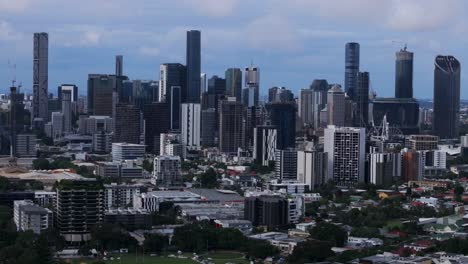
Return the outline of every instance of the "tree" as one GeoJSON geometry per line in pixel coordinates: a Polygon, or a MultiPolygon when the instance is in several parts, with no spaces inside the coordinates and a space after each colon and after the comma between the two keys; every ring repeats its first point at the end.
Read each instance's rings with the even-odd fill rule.
{"type": "Polygon", "coordinates": [[[200,176],[200,180],[202,187],[207,188],[215,188],[218,186],[217,175],[216,171],[212,168],[209,168],[207,171],[200,176]]]}
{"type": "Polygon", "coordinates": [[[340,247],[344,245],[347,240],[347,232],[338,226],[330,223],[324,222],[320,222],[314,227],[310,230],[311,237],[322,241],[327,241],[331,242],[333,246],[338,246],[340,247]]]}
{"type": "Polygon", "coordinates": [[[33,168],[36,170],[49,170],[50,168],[50,162],[46,159],[42,158],[38,158],[33,161],[33,168]]]}
{"type": "Polygon", "coordinates": [[[250,239],[243,245],[245,245],[242,249],[249,257],[264,259],[268,257],[275,256],[279,254],[279,249],[272,245],[267,241],[263,240],[252,239],[250,239]]]}
{"type": "Polygon", "coordinates": [[[149,172],[153,172],[154,167],[153,162],[150,161],[146,159],[143,162],[142,167],[144,167],[142,168],[149,172]]]}
{"type": "Polygon", "coordinates": [[[454,191],[455,199],[456,201],[461,202],[462,200],[462,196],[465,190],[460,184],[458,181],[457,181],[454,187],[454,191]]]}
{"type": "Polygon", "coordinates": [[[168,237],[162,235],[156,234],[153,234],[146,236],[143,246],[145,250],[145,252],[161,252],[163,251],[168,247],[169,243],[168,237]]]}
{"type": "Polygon", "coordinates": [[[287,259],[289,263],[301,263],[320,262],[334,255],[333,251],[331,250],[332,244],[328,242],[308,240],[307,241],[300,243],[295,247],[293,252],[287,259]]]}

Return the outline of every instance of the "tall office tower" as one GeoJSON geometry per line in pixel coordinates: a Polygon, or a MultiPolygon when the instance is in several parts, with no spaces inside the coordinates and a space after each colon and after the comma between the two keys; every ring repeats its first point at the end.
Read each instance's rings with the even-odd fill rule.
{"type": "Polygon", "coordinates": [[[406,50],[406,46],[398,52],[396,52],[395,85],[395,98],[413,98],[413,53],[406,50]]]}
{"type": "Polygon", "coordinates": [[[204,147],[211,147],[215,146],[215,139],[217,136],[217,121],[216,123],[217,118],[215,108],[210,108],[201,111],[201,145],[204,147]]]}
{"type": "Polygon", "coordinates": [[[326,107],[327,103],[327,94],[329,87],[328,83],[326,80],[322,79],[315,79],[310,86],[310,89],[313,90],[313,107],[312,105],[313,112],[313,125],[314,129],[318,129],[323,122],[320,119],[320,114],[322,110],[326,107]]]}
{"type": "Polygon", "coordinates": [[[195,103],[200,103],[200,98],[201,94],[200,90],[201,86],[200,81],[201,83],[200,75],[201,77],[201,32],[197,30],[191,30],[187,32],[186,58],[187,72],[187,83],[186,87],[187,91],[185,98],[184,96],[182,102],[195,103]]]}
{"type": "Polygon", "coordinates": [[[117,55],[115,58],[115,75],[118,76],[122,76],[123,74],[123,56],[121,55],[117,55]]]}
{"type": "Polygon", "coordinates": [[[200,104],[190,103],[183,103],[182,106],[182,124],[181,126],[182,142],[185,147],[197,149],[200,148],[201,116],[201,108],[200,104]]]}
{"type": "Polygon", "coordinates": [[[288,219],[289,211],[288,200],[280,196],[262,196],[254,197],[256,196],[246,198],[244,204],[244,219],[251,221],[254,226],[265,226],[272,227],[283,226],[288,224],[288,219]]]}
{"type": "Polygon", "coordinates": [[[405,135],[414,134],[419,134],[419,105],[416,99],[410,98],[377,98],[372,101],[372,118],[369,119],[375,121],[375,124],[380,125],[384,117],[386,117],[387,121],[392,126],[398,127],[405,135]]]}
{"type": "Polygon", "coordinates": [[[165,155],[161,156],[157,156],[154,160],[154,167],[153,176],[151,180],[152,184],[157,185],[164,185],[166,186],[178,184],[182,181],[181,172],[181,160],[179,156],[174,156],[165,155]]]}
{"type": "Polygon", "coordinates": [[[380,153],[374,152],[369,154],[369,182],[376,185],[388,187],[392,185],[395,181],[401,177],[401,172],[402,162],[400,153],[380,153]]]}
{"type": "Polygon", "coordinates": [[[72,96],[71,91],[66,90],[62,90],[62,112],[64,117],[63,132],[68,133],[72,131],[72,117],[71,98],[72,96]]]}
{"type": "Polygon", "coordinates": [[[107,133],[103,131],[102,131],[95,133],[91,136],[93,136],[92,143],[92,151],[95,153],[103,154],[112,152],[111,151],[113,139],[113,134],[111,133],[107,133]]]}
{"type": "Polygon", "coordinates": [[[124,76],[115,77],[115,75],[99,74],[88,74],[88,99],[88,113],[92,115],[99,115],[114,116],[114,110],[116,103],[116,95],[114,92],[121,90],[123,81],[128,78],[124,76]]]}
{"type": "Polygon", "coordinates": [[[267,125],[259,126],[254,128],[254,140],[253,157],[256,163],[265,166],[269,166],[271,161],[275,161],[275,154],[277,139],[277,131],[275,127],[267,125]]]}
{"type": "Polygon", "coordinates": [[[37,155],[37,151],[36,146],[37,142],[37,138],[35,134],[18,134],[16,137],[16,150],[15,154],[19,157],[36,157],[37,155]]]}
{"type": "Polygon", "coordinates": [[[201,81],[201,93],[207,92],[207,77],[206,73],[201,73],[200,79],[201,81]]]}
{"type": "Polygon", "coordinates": [[[357,80],[357,73],[359,72],[360,56],[360,47],[359,43],[352,42],[350,43],[346,43],[345,52],[345,91],[348,95],[350,97],[354,100],[356,90],[357,80]]]}
{"type": "Polygon", "coordinates": [[[404,149],[401,151],[402,165],[401,176],[403,181],[406,182],[412,180],[422,180],[424,175],[424,158],[422,152],[413,150],[404,149]]]}
{"type": "Polygon", "coordinates": [[[324,136],[324,152],[328,153],[328,177],[332,180],[339,186],[355,186],[359,183],[364,182],[365,174],[365,128],[339,127],[330,125],[325,129],[324,136]]]}
{"type": "Polygon", "coordinates": [[[154,94],[158,92],[157,91],[159,86],[159,82],[147,80],[133,80],[132,83],[132,94],[131,99],[132,97],[131,103],[137,107],[142,111],[145,104],[149,104],[153,102],[154,96],[154,94]]]}
{"type": "Polygon", "coordinates": [[[161,133],[168,133],[170,130],[170,111],[168,103],[155,102],[155,103],[145,105],[144,108],[143,115],[145,123],[145,144],[147,147],[147,151],[155,154],[159,154],[160,136],[161,133]]]}
{"type": "Polygon", "coordinates": [[[58,100],[61,101],[62,99],[62,92],[65,91],[70,91],[71,95],[71,102],[77,102],[78,100],[78,88],[76,85],[72,84],[63,84],[59,86],[58,87],[57,91],[58,96],[58,100]]]}
{"type": "Polygon", "coordinates": [[[290,102],[294,101],[294,94],[288,89],[284,87],[273,87],[269,89],[268,94],[269,102],[290,102]]]}
{"type": "Polygon", "coordinates": [[[433,100],[434,104],[433,123],[433,133],[443,139],[451,139],[459,137],[460,109],[460,71],[461,66],[459,61],[454,56],[444,56],[438,55],[435,60],[434,79],[434,96],[433,100]]]}
{"type": "Polygon", "coordinates": [[[282,180],[297,180],[297,151],[294,147],[282,150],[276,150],[275,155],[275,178],[282,180]]]}
{"type": "Polygon", "coordinates": [[[232,97],[228,97],[227,100],[221,100],[219,103],[219,150],[224,153],[237,153],[238,148],[242,146],[242,116],[243,108],[242,104],[236,101],[236,98],[232,97]]]}
{"type": "Polygon", "coordinates": [[[267,120],[267,115],[265,107],[262,105],[258,105],[260,106],[255,106],[244,108],[244,131],[243,135],[244,147],[249,150],[254,144],[254,128],[258,126],[266,124],[267,120]]]}
{"type": "Polygon", "coordinates": [[[367,127],[369,123],[368,124],[369,100],[369,72],[359,72],[357,75],[357,89],[355,95],[355,106],[354,123],[353,121],[355,127],[367,127]]]}
{"type": "Polygon", "coordinates": [[[13,155],[16,153],[16,136],[21,130],[21,126],[23,118],[23,113],[24,109],[23,102],[24,94],[19,93],[16,87],[12,86],[14,87],[10,87],[10,113],[9,117],[10,133],[10,144],[11,146],[8,154],[13,155]]]}
{"type": "Polygon", "coordinates": [[[45,123],[49,120],[48,109],[48,33],[41,32],[43,33],[34,33],[33,63],[33,102],[32,106],[33,110],[33,115],[30,121],[34,121],[34,119],[38,119],[45,123]]]}
{"type": "Polygon", "coordinates": [[[345,126],[345,94],[341,89],[340,85],[333,85],[330,89],[327,94],[327,107],[328,121],[328,125],[345,126]]]}
{"type": "Polygon", "coordinates": [[[57,229],[67,242],[79,243],[91,240],[91,230],[98,225],[102,224],[104,215],[104,191],[102,183],[93,179],[87,179],[85,180],[61,180],[57,186],[56,191],[57,195],[55,212],[57,229]]]}
{"type": "Polygon", "coordinates": [[[141,130],[140,128],[141,114],[140,109],[133,105],[119,103],[116,107],[115,127],[114,136],[114,142],[123,142],[135,144],[140,144],[140,139],[141,130]]]}
{"type": "Polygon", "coordinates": [[[316,151],[297,151],[297,180],[302,183],[307,184],[310,191],[326,183],[328,179],[327,174],[327,168],[328,158],[327,153],[316,151]]]}
{"type": "Polygon", "coordinates": [[[313,125],[314,120],[313,103],[313,97],[314,91],[310,89],[301,89],[299,98],[298,103],[299,107],[298,108],[298,117],[299,117],[301,121],[303,126],[306,126],[313,125]]]}
{"type": "Polygon", "coordinates": [[[225,71],[226,89],[226,95],[230,97],[236,97],[237,102],[241,102],[242,96],[242,74],[241,69],[237,68],[230,68],[225,71]]]}
{"type": "Polygon", "coordinates": [[[259,102],[260,84],[260,72],[258,67],[254,67],[252,64],[250,67],[246,67],[245,69],[244,76],[245,88],[243,91],[243,99],[244,105],[249,106],[257,106],[259,102]]]}
{"type": "Polygon", "coordinates": [[[187,78],[187,68],[183,65],[179,63],[166,63],[160,65],[159,97],[159,102],[164,102],[168,103],[170,107],[171,125],[171,129],[176,130],[180,130],[180,112],[181,104],[187,96],[186,92],[187,92],[186,86],[187,78]]]}
{"type": "Polygon", "coordinates": [[[208,88],[207,92],[203,94],[203,98],[202,105],[203,103],[202,109],[214,108],[218,111],[218,105],[219,100],[226,96],[226,80],[217,76],[218,75],[213,75],[208,81],[208,88]]]}
{"type": "Polygon", "coordinates": [[[64,130],[63,125],[64,127],[64,115],[60,112],[52,112],[51,117],[52,132],[53,138],[60,138],[63,134],[64,130]]]}
{"type": "Polygon", "coordinates": [[[277,131],[277,149],[295,148],[296,128],[296,107],[294,103],[270,103],[266,105],[268,111],[271,124],[276,127],[277,131]]]}

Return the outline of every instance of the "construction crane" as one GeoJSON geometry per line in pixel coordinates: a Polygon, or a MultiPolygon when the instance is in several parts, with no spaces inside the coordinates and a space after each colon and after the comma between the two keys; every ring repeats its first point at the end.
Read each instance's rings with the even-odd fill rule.
{"type": "Polygon", "coordinates": [[[407,49],[407,43],[402,41],[392,40],[392,43],[404,44],[402,51],[406,51],[407,49]]]}

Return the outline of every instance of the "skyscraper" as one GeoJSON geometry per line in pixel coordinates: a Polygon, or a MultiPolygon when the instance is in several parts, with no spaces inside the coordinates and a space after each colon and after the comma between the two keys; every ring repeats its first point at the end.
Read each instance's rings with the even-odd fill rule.
{"type": "Polygon", "coordinates": [[[413,98],[413,53],[406,50],[406,46],[398,52],[396,52],[396,59],[395,82],[395,98],[413,98]]]}
{"type": "Polygon", "coordinates": [[[297,179],[299,182],[307,184],[309,186],[309,190],[312,190],[318,187],[327,182],[327,166],[328,158],[327,153],[320,152],[315,150],[313,151],[297,151],[297,179]]]}
{"type": "Polygon", "coordinates": [[[277,130],[277,149],[295,148],[296,118],[296,108],[295,104],[291,103],[271,103],[266,105],[267,111],[268,109],[271,125],[275,126],[277,130]]]}
{"type": "Polygon", "coordinates": [[[261,126],[254,127],[254,142],[253,157],[256,163],[265,166],[269,166],[270,161],[275,161],[275,154],[277,138],[277,131],[274,126],[266,125],[261,126]]]}
{"type": "Polygon", "coordinates": [[[116,59],[115,62],[115,75],[118,76],[122,76],[123,74],[123,56],[121,55],[117,55],[115,59],[116,59]]]}
{"type": "Polygon", "coordinates": [[[357,88],[355,96],[355,108],[354,123],[353,121],[355,127],[367,127],[368,123],[369,101],[369,72],[359,72],[357,75],[357,88]]]}
{"type": "Polygon", "coordinates": [[[359,43],[352,42],[346,43],[345,52],[345,91],[349,97],[354,98],[357,82],[356,78],[359,71],[360,57],[360,47],[359,43]]]}
{"type": "Polygon", "coordinates": [[[326,80],[322,79],[315,79],[310,86],[310,89],[313,90],[313,126],[315,129],[319,128],[322,122],[320,119],[320,112],[323,110],[327,103],[327,94],[329,87],[328,83],[326,80]]]}
{"type": "Polygon", "coordinates": [[[230,97],[225,100],[221,100],[219,103],[219,150],[224,153],[237,153],[238,148],[242,146],[242,113],[243,108],[241,103],[237,102],[234,97],[230,97]]]}
{"type": "Polygon", "coordinates": [[[230,68],[225,71],[226,86],[226,95],[230,97],[236,97],[237,102],[241,102],[242,92],[242,73],[240,69],[238,68],[230,68]]]}
{"type": "Polygon", "coordinates": [[[62,91],[64,91],[66,90],[71,92],[71,102],[77,102],[78,100],[78,88],[76,85],[72,84],[63,84],[57,87],[59,88],[57,90],[58,94],[58,98],[60,102],[62,99],[62,91]]]}
{"type": "Polygon", "coordinates": [[[31,118],[31,122],[32,121],[37,118],[41,119],[45,123],[48,119],[48,33],[41,32],[43,33],[34,33],[33,63],[33,118],[31,118]]]}
{"type": "Polygon", "coordinates": [[[460,93],[460,69],[461,67],[459,62],[454,56],[444,56],[438,55],[435,60],[434,79],[434,94],[433,133],[443,139],[451,139],[459,137],[459,131],[460,93]]]}
{"type": "Polygon", "coordinates": [[[92,115],[100,115],[113,116],[116,99],[116,91],[121,90],[123,80],[127,77],[123,76],[118,77],[114,75],[100,74],[89,74],[88,77],[88,113],[92,115]]]}
{"type": "Polygon", "coordinates": [[[313,102],[313,93],[314,91],[310,89],[301,89],[299,99],[298,106],[299,104],[298,113],[298,117],[300,118],[303,125],[312,125],[314,121],[313,102]]]}
{"type": "Polygon", "coordinates": [[[365,128],[341,127],[337,127],[332,125],[325,128],[324,139],[324,152],[328,153],[328,177],[332,180],[339,186],[355,186],[359,183],[364,182],[365,172],[365,128]]]}
{"type": "Polygon", "coordinates": [[[215,139],[218,125],[216,121],[218,120],[215,108],[208,108],[210,109],[205,109],[201,111],[201,142],[202,146],[207,147],[213,147],[215,144],[215,139]]]}
{"type": "Polygon", "coordinates": [[[140,133],[141,135],[140,122],[141,116],[139,108],[133,105],[121,103],[118,103],[116,107],[115,125],[114,142],[122,142],[136,144],[140,144],[140,133]]]}
{"type": "Polygon", "coordinates": [[[196,148],[196,149],[200,147],[201,117],[201,109],[200,104],[188,103],[183,103],[182,106],[182,126],[181,124],[182,143],[187,147],[192,148],[196,148]]]}
{"type": "Polygon", "coordinates": [[[245,79],[245,88],[243,94],[243,96],[244,105],[249,106],[257,106],[259,101],[260,77],[260,75],[259,68],[252,65],[253,66],[247,67],[245,69],[245,73],[244,71],[245,76],[244,81],[245,79]],[[246,96],[247,94],[247,98],[244,98],[246,96]]]}
{"type": "Polygon", "coordinates": [[[187,91],[187,97],[183,98],[183,102],[194,103],[200,103],[201,73],[201,32],[197,30],[191,30],[187,32],[186,58],[187,72],[187,83],[186,87],[187,91]]]}
{"type": "Polygon", "coordinates": [[[181,104],[187,96],[186,92],[187,72],[187,68],[183,65],[179,63],[166,63],[160,65],[159,99],[159,102],[164,102],[168,103],[170,107],[171,124],[171,129],[176,130],[180,130],[180,112],[181,104]]]}
{"type": "Polygon", "coordinates": [[[62,111],[64,119],[63,120],[64,122],[63,129],[65,133],[68,133],[72,131],[72,117],[71,100],[72,94],[70,90],[63,90],[62,93],[62,111]]]}
{"type": "Polygon", "coordinates": [[[345,94],[341,89],[340,85],[335,85],[327,92],[327,107],[328,121],[328,125],[345,126],[345,94]]]}
{"type": "Polygon", "coordinates": [[[152,153],[159,154],[160,138],[160,133],[168,133],[170,129],[170,111],[168,103],[154,102],[152,104],[148,104],[144,106],[143,114],[145,122],[145,143],[147,147],[147,151],[152,153]]]}

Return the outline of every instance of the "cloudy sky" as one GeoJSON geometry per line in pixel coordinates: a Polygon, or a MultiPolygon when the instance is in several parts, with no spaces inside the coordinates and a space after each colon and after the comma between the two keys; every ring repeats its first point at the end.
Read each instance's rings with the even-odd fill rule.
{"type": "Polygon", "coordinates": [[[132,79],[159,79],[159,64],[166,62],[185,62],[185,30],[198,29],[202,31],[202,71],[210,75],[223,75],[226,68],[248,66],[252,62],[261,68],[261,87],[263,95],[271,86],[285,86],[295,91],[307,87],[314,78],[325,78],[331,83],[344,83],[344,44],[354,40],[361,44],[361,70],[370,72],[372,89],[380,96],[394,96],[394,53],[407,42],[409,50],[415,52],[414,79],[415,96],[419,98],[431,98],[433,89],[433,60],[437,54],[450,54],[458,58],[462,65],[462,98],[468,98],[468,91],[463,88],[467,71],[464,62],[468,60],[468,2],[460,0],[235,0],[24,0],[0,0],[0,77],[3,93],[9,85],[14,72],[9,64],[16,64],[16,79],[22,81],[25,91],[31,91],[32,81],[32,33],[37,32],[49,32],[49,91],[56,92],[56,87],[62,83],[74,83],[78,85],[81,93],[85,93],[87,73],[114,73],[114,55],[124,54],[124,73],[132,79]]]}

